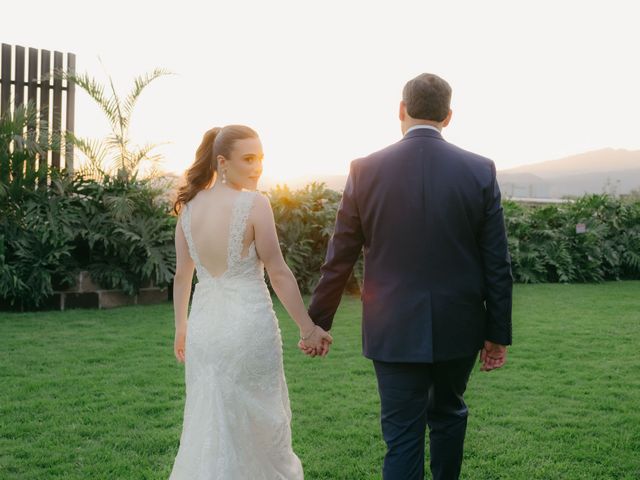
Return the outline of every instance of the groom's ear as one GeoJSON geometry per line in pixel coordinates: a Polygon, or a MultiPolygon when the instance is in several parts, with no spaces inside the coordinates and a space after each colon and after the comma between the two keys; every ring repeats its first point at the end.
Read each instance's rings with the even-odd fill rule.
{"type": "Polygon", "coordinates": [[[450,108],[447,116],[443,122],[442,125],[443,127],[447,127],[448,126],[450,122],[452,117],[452,113],[453,113],[451,109],[450,108]]]}
{"type": "Polygon", "coordinates": [[[406,117],[406,104],[401,99],[399,106],[399,119],[401,122],[405,121],[406,117]]]}

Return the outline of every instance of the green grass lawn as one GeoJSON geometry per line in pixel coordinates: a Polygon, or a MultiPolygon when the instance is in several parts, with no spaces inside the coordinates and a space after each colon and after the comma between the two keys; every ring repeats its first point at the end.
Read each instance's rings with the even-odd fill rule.
{"type": "MultiPolygon", "coordinates": [[[[129,307],[105,311],[76,311],[0,315],[0,479],[167,479],[178,447],[184,402],[183,366],[176,363],[172,353],[173,329],[172,307],[168,304],[148,307],[129,307]]],[[[466,398],[470,413],[463,471],[464,479],[640,479],[640,282],[621,282],[598,285],[558,285],[516,286],[514,302],[514,342],[507,365],[497,372],[473,372],[466,398]]],[[[327,359],[309,359],[296,350],[297,329],[277,304],[285,348],[285,364],[293,412],[294,448],[304,463],[307,480],[379,479],[384,448],[379,429],[377,392],[372,364],[360,354],[359,300],[345,297],[333,328],[334,348],[327,359]]]]}

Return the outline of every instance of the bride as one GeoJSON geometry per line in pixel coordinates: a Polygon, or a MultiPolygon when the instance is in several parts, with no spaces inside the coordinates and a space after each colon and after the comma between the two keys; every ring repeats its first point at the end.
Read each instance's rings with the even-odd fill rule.
{"type": "Polygon", "coordinates": [[[231,125],[207,131],[196,153],[195,161],[186,174],[186,183],[180,188],[174,209],[180,215],[176,228],[176,272],[174,282],[175,337],[174,349],[177,360],[185,363],[186,400],[180,444],[170,480],[260,480],[303,480],[302,466],[291,446],[291,413],[282,360],[282,340],[264,277],[265,267],[275,293],[298,326],[304,346],[315,354],[326,356],[332,337],[309,318],[294,277],[284,261],[279,247],[273,215],[268,199],[255,191],[262,171],[263,151],[257,132],[245,126],[231,125]],[[194,267],[198,276],[190,312],[187,316],[194,267]]]}

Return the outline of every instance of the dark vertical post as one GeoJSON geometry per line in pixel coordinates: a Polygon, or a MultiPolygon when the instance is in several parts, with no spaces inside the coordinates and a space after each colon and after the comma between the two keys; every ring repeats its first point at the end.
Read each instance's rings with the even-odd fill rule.
{"type": "Polygon", "coordinates": [[[38,50],[34,48],[28,48],[28,61],[29,65],[28,72],[28,101],[36,104],[37,100],[38,76],[38,50]]]}
{"type": "MultiPolygon", "coordinates": [[[[32,178],[36,173],[39,186],[46,186],[49,167],[49,155],[51,155],[51,166],[58,169],[62,167],[71,174],[74,168],[74,145],[63,136],[65,132],[73,133],[75,125],[75,85],[72,80],[64,79],[65,60],[63,52],[53,52],[17,46],[1,43],[0,48],[0,115],[14,115],[18,107],[25,106],[28,120],[25,131],[16,133],[23,134],[31,149],[36,143],[40,147],[37,156],[26,155],[26,164],[9,165],[10,159],[9,152],[5,155],[0,155],[0,180],[8,182],[12,177],[11,170],[18,181],[25,173],[27,178],[32,178]],[[63,98],[65,89],[65,125],[63,131],[63,98]],[[64,147],[64,165],[61,165],[61,156],[64,147]]],[[[76,66],[76,58],[74,54],[68,53],[66,61],[66,70],[74,75],[76,66]]]]}
{"type": "Polygon", "coordinates": [[[24,104],[25,67],[26,60],[25,55],[25,48],[21,46],[15,46],[15,82],[14,105],[14,111],[19,106],[24,104]]]}
{"type": "MultiPolygon", "coordinates": [[[[21,46],[15,46],[14,75],[14,98],[13,111],[14,119],[18,117],[16,114],[19,107],[23,106],[24,102],[24,93],[25,55],[25,49],[21,46]]],[[[25,178],[25,169],[26,157],[17,155],[13,158],[12,172],[13,176],[12,181],[22,184],[25,178]]],[[[20,136],[24,135],[24,130],[20,130],[20,136]]]]}
{"type": "MultiPolygon", "coordinates": [[[[28,48],[28,63],[27,98],[30,107],[37,108],[38,73],[38,50],[34,48],[28,48]]],[[[30,142],[35,142],[36,138],[36,127],[35,118],[28,123],[28,138],[30,142]]],[[[36,169],[35,158],[30,157],[30,161],[27,165],[27,175],[29,179],[36,169]]]]}
{"type": "MultiPolygon", "coordinates": [[[[74,131],[74,125],[75,119],[74,115],[75,107],[75,83],[67,77],[66,119],[66,132],[72,134],[74,131]]],[[[72,175],[74,168],[74,147],[72,142],[67,141],[65,147],[65,166],[68,173],[72,175]]],[[[67,70],[68,74],[75,75],[76,58],[74,54],[70,53],[67,53],[67,70]]]]}
{"type": "Polygon", "coordinates": [[[40,88],[40,99],[39,110],[40,114],[39,131],[39,135],[38,142],[45,152],[40,158],[38,168],[40,185],[45,185],[48,165],[49,121],[49,100],[50,78],[50,51],[45,50],[41,50],[40,88]]]}
{"type": "MultiPolygon", "coordinates": [[[[10,106],[11,76],[11,58],[12,50],[10,45],[6,44],[1,44],[1,51],[0,80],[0,115],[9,114],[10,106]]],[[[10,171],[11,169],[9,152],[0,152],[0,182],[8,183],[10,179],[10,171]]]]}
{"type": "Polygon", "coordinates": [[[53,88],[53,102],[52,129],[54,145],[52,149],[52,167],[60,170],[61,137],[62,109],[62,81],[61,74],[63,67],[63,53],[56,51],[54,53],[53,88]]]}
{"type": "Polygon", "coordinates": [[[2,44],[1,48],[2,56],[2,61],[0,71],[0,87],[1,91],[0,100],[0,116],[10,109],[11,65],[12,50],[10,45],[6,44],[2,44]]]}

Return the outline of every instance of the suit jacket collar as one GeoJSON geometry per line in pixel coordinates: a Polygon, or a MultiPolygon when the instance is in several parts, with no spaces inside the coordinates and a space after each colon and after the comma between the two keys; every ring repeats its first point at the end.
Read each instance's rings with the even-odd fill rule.
{"type": "Polygon", "coordinates": [[[444,140],[440,132],[432,129],[425,129],[421,128],[419,129],[415,129],[411,131],[404,135],[403,140],[408,138],[419,137],[430,137],[439,139],[444,140]]]}

